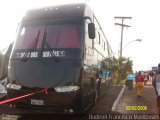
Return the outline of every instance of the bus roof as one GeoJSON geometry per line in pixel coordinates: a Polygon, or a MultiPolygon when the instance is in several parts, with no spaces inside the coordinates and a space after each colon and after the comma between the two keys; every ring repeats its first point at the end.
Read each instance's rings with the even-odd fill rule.
{"type": "MultiPolygon", "coordinates": [[[[85,14],[86,8],[88,13],[90,11],[91,11],[89,7],[85,4],[84,3],[81,3],[77,4],[69,4],[61,5],[46,7],[38,9],[33,9],[28,11],[23,19],[24,20],[38,19],[49,18],[54,18],[69,17],[83,17],[85,14]]],[[[94,14],[91,12],[89,13],[87,14],[94,14]]]]}

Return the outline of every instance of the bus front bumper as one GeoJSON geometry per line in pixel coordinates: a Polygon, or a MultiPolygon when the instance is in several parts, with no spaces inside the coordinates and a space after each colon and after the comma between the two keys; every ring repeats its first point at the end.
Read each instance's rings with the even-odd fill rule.
{"type": "MultiPolygon", "coordinates": [[[[49,89],[46,93],[44,92],[34,94],[30,96],[13,101],[9,103],[10,107],[14,108],[15,107],[21,109],[22,109],[27,112],[27,111],[31,113],[61,113],[59,114],[68,113],[74,113],[77,102],[78,96],[78,91],[66,92],[56,92],[55,90],[51,90],[49,89]]],[[[23,96],[27,94],[33,93],[36,91],[32,90],[18,90],[8,89],[7,92],[7,97],[8,99],[15,98],[21,96],[23,96]]]]}

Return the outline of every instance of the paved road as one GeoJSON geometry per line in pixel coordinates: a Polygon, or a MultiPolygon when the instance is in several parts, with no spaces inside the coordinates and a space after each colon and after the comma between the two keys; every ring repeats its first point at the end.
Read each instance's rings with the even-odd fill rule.
{"type": "MultiPolygon", "coordinates": [[[[137,97],[135,88],[134,86],[133,90],[127,90],[127,89],[125,90],[121,99],[117,107],[117,111],[123,114],[156,114],[156,95],[153,87],[151,83],[151,81],[149,81],[145,87],[144,85],[143,92],[143,96],[139,98],[137,97]],[[127,109],[130,109],[130,110],[126,110],[126,108],[126,106],[136,106],[136,108],[132,108],[134,107],[130,108],[132,109],[128,108],[127,109]],[[139,109],[137,108],[142,109],[144,110],[132,110],[135,109],[139,109]],[[141,106],[145,106],[145,108],[143,107],[141,106]],[[146,109],[147,106],[147,111],[146,109]]],[[[134,85],[135,87],[135,84],[134,85]]]]}

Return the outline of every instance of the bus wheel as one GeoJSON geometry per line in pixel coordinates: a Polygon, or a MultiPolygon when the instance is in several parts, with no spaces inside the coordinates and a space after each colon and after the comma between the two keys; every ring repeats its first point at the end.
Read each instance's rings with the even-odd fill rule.
{"type": "Polygon", "coordinates": [[[83,103],[83,99],[84,99],[82,95],[83,94],[79,94],[79,97],[78,95],[77,100],[74,106],[75,110],[75,113],[78,114],[82,114],[84,112],[83,107],[84,106],[83,103]]]}

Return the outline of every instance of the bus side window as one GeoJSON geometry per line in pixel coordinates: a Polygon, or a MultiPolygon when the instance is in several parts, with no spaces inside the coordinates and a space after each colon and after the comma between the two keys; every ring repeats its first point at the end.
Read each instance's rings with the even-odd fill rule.
{"type": "Polygon", "coordinates": [[[100,42],[100,34],[98,30],[96,28],[96,35],[95,39],[94,39],[96,44],[100,44],[101,40],[100,42]]]}

